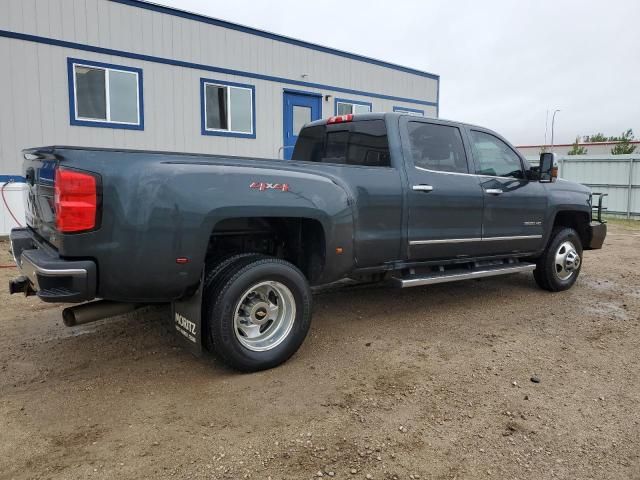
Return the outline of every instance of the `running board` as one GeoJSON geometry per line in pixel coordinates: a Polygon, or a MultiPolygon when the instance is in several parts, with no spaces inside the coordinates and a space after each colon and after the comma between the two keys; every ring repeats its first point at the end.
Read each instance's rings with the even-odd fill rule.
{"type": "Polygon", "coordinates": [[[442,283],[470,279],[488,277],[528,271],[532,271],[536,268],[536,264],[530,263],[518,263],[518,264],[506,266],[501,265],[493,266],[480,267],[474,270],[461,270],[445,272],[435,272],[431,274],[423,275],[414,275],[400,278],[393,276],[391,280],[394,286],[402,288],[442,283]]]}

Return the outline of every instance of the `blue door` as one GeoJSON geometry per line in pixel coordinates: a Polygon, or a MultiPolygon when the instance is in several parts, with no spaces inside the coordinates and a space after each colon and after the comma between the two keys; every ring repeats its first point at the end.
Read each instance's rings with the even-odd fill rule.
{"type": "Polygon", "coordinates": [[[298,92],[292,92],[284,91],[283,118],[284,131],[283,148],[283,158],[287,160],[291,159],[296,140],[303,125],[310,122],[321,118],[321,104],[322,96],[318,94],[298,92]]]}

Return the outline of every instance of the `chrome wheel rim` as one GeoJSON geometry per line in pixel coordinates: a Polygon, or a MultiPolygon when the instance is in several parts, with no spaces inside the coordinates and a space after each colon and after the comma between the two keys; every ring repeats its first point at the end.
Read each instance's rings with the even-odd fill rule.
{"type": "Polygon", "coordinates": [[[572,242],[568,241],[564,241],[556,251],[554,268],[557,276],[560,280],[568,280],[579,268],[581,263],[581,259],[572,242]]]}
{"type": "Polygon", "coordinates": [[[246,348],[253,351],[265,351],[273,349],[285,340],[292,328],[295,320],[296,310],[295,300],[290,289],[280,282],[272,281],[265,281],[252,286],[243,293],[234,311],[234,330],[237,340],[246,348]]]}

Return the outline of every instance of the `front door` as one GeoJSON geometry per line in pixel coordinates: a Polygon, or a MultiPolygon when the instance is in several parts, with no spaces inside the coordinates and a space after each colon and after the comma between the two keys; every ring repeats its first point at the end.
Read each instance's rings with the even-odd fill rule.
{"type": "Polygon", "coordinates": [[[321,118],[321,104],[322,96],[317,94],[285,91],[284,95],[283,114],[284,136],[282,149],[284,159],[290,160],[301,128],[307,123],[321,118]]]}
{"type": "Polygon", "coordinates": [[[526,178],[522,159],[506,142],[489,132],[471,129],[469,135],[476,167],[476,172],[479,176],[484,195],[483,238],[485,253],[494,254],[534,251],[541,247],[544,230],[543,223],[547,206],[546,190],[542,184],[536,181],[530,181],[526,178]]]}
{"type": "Polygon", "coordinates": [[[400,121],[405,162],[409,184],[408,199],[408,258],[412,260],[462,258],[480,253],[482,246],[482,231],[483,195],[478,177],[470,172],[471,161],[467,157],[462,131],[455,125],[435,120],[410,119],[404,116],[400,121]]]}

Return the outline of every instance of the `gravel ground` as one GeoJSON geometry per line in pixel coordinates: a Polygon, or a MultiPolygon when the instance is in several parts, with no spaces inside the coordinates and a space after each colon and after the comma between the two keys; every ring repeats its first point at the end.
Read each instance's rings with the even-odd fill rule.
{"type": "MultiPolygon", "coordinates": [[[[375,286],[316,295],[312,331],[299,352],[283,367],[256,374],[235,374],[214,358],[196,359],[181,349],[172,333],[168,309],[157,307],[81,327],[63,327],[58,306],[0,292],[0,478],[121,478],[306,479],[324,477],[361,479],[540,478],[640,478],[640,228],[613,224],[603,250],[586,252],[582,274],[573,290],[552,295],[537,288],[530,273],[399,291],[375,286]]],[[[10,264],[7,242],[0,243],[0,265],[10,264]]],[[[14,268],[0,268],[0,283],[17,274],[14,268]]]]}

